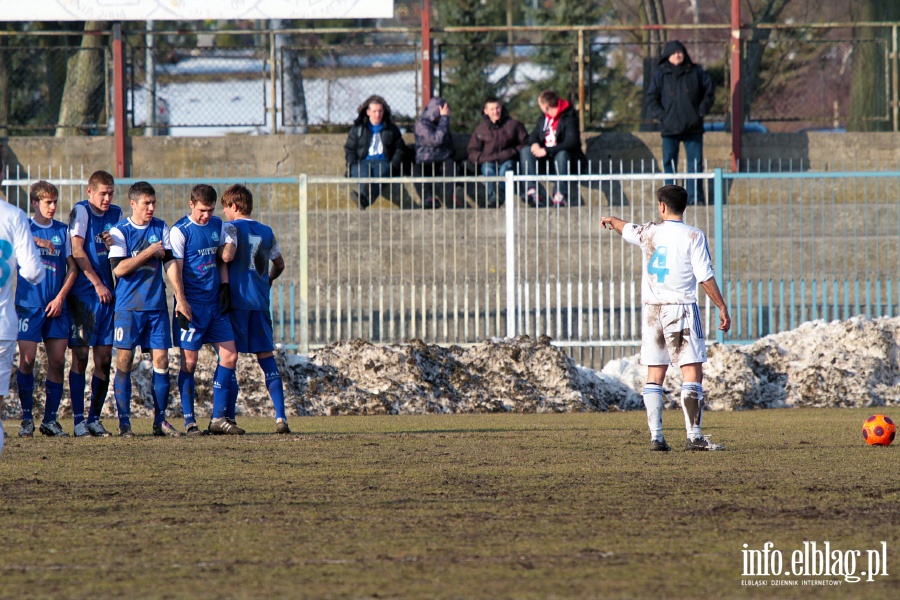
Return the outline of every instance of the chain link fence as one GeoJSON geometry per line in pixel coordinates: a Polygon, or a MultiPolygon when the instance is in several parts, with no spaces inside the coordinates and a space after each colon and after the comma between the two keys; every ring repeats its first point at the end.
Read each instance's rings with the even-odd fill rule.
{"type": "MultiPolygon", "coordinates": [[[[132,31],[126,38],[126,113],[129,128],[159,135],[344,131],[355,120],[360,102],[373,93],[389,100],[397,123],[410,128],[421,106],[422,53],[418,30],[393,31],[389,36],[373,30],[331,36],[323,30],[316,32],[260,32],[240,38],[250,46],[214,47],[217,32],[194,36],[132,31]]],[[[555,43],[541,43],[542,28],[513,28],[501,41],[480,31],[435,32],[432,68],[433,92],[454,102],[454,128],[461,132],[475,128],[485,96],[495,95],[506,101],[511,114],[528,125],[538,113],[534,97],[547,86],[581,106],[586,130],[652,130],[654,126],[641,112],[647,81],[656,68],[661,46],[642,42],[641,30],[606,31],[586,26],[553,38],[555,43]]],[[[811,130],[898,130],[897,89],[898,51],[894,25],[861,28],[800,24],[745,31],[741,82],[745,120],[759,122],[758,130],[789,132],[811,130]]],[[[81,34],[73,31],[54,39],[22,32],[5,35],[0,44],[0,135],[63,135],[57,128],[81,134],[102,135],[112,131],[112,52],[108,33],[103,46],[92,50],[71,45],[81,34]],[[72,117],[63,96],[80,62],[92,65],[94,84],[72,117]]],[[[713,130],[728,127],[732,70],[728,29],[668,31],[668,39],[680,39],[717,84],[717,100],[708,119],[713,130]]]]}
{"type": "Polygon", "coordinates": [[[77,47],[36,45],[0,47],[0,136],[45,134],[58,128],[79,130],[88,134],[104,133],[107,127],[110,111],[112,54],[108,48],[86,49],[77,47]],[[80,62],[93,65],[101,72],[93,74],[97,81],[89,95],[84,99],[81,117],[75,124],[61,122],[60,114],[69,71],[80,62]]]}

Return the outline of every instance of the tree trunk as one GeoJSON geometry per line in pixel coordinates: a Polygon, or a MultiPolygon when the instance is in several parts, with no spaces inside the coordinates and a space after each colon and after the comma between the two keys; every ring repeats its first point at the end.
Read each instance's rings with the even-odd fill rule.
{"type": "MultiPolygon", "coordinates": [[[[745,45],[742,74],[743,82],[742,86],[743,112],[744,118],[751,114],[751,102],[761,82],[760,72],[765,48],[773,30],[765,28],[754,28],[749,43],[745,45]]],[[[792,0],[766,0],[751,24],[755,26],[764,23],[776,23],[781,13],[792,0]]],[[[729,123],[729,119],[727,114],[725,123],[729,123]]]]}
{"type": "MultiPolygon", "coordinates": [[[[888,41],[888,49],[891,32],[890,27],[876,28],[854,28],[854,42],[852,58],[853,67],[851,85],[848,129],[859,131],[889,131],[893,128],[890,120],[875,120],[888,114],[889,100],[883,92],[886,88],[885,62],[888,58],[883,44],[876,43],[875,39],[888,41]]],[[[854,21],[887,22],[900,20],[900,7],[895,0],[860,0],[852,6],[852,17],[854,21]]]]}
{"type": "MultiPolygon", "coordinates": [[[[104,50],[107,37],[95,35],[83,35],[80,50],[68,60],[67,72],[55,137],[89,135],[91,130],[97,123],[105,102],[105,59],[104,50]]],[[[102,31],[108,29],[108,22],[85,22],[85,31],[102,31]]],[[[116,127],[125,127],[125,123],[116,123],[116,127]]]]}

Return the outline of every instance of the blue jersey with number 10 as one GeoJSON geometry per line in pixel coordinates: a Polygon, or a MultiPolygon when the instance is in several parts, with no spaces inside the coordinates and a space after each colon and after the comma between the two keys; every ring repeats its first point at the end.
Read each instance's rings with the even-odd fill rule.
{"type": "Polygon", "coordinates": [[[15,305],[34,308],[45,308],[59,293],[66,278],[67,266],[66,260],[71,254],[67,225],[53,219],[48,226],[39,225],[34,220],[29,219],[30,230],[33,237],[48,240],[53,244],[54,248],[52,252],[44,248],[38,248],[45,273],[44,281],[37,285],[31,285],[19,274],[17,284],[15,305]]]}
{"type": "MultiPolygon", "coordinates": [[[[131,273],[117,279],[115,311],[138,311],[167,310],[166,289],[162,274],[163,265],[161,259],[153,257],[131,273]]],[[[153,216],[148,225],[142,226],[135,225],[130,219],[121,220],[110,232],[113,238],[113,245],[110,252],[110,258],[133,258],[156,242],[162,242],[165,249],[171,249],[169,241],[168,228],[165,222],[153,216]]]]}
{"type": "Polygon", "coordinates": [[[269,311],[270,301],[269,262],[281,255],[272,228],[251,219],[239,219],[228,223],[235,226],[236,234],[236,254],[234,260],[229,263],[229,276],[232,308],[243,310],[260,310],[269,311]]]}

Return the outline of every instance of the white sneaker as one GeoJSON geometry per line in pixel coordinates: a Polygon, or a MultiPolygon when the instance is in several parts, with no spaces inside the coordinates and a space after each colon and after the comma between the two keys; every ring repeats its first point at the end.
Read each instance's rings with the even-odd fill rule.
{"type": "Polygon", "coordinates": [[[701,436],[698,438],[686,440],[686,450],[691,451],[710,451],[723,450],[726,448],[721,445],[713,443],[709,440],[708,436],[701,436]]]}
{"type": "Polygon", "coordinates": [[[74,426],[74,433],[75,437],[87,437],[91,436],[91,432],[88,430],[87,423],[83,421],[74,426]]]}

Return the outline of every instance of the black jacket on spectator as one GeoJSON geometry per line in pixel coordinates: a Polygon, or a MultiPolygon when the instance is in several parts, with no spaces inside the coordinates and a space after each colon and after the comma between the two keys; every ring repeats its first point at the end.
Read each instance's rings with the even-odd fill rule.
{"type": "Polygon", "coordinates": [[[508,160],[518,160],[520,150],[525,146],[528,135],[523,124],[510,117],[505,107],[503,107],[499,121],[494,123],[485,115],[480,123],[476,127],[467,147],[468,160],[475,165],[486,163],[502,163],[508,160]]]}
{"type": "Polygon", "coordinates": [[[528,137],[525,145],[530,146],[535,143],[547,149],[548,158],[552,159],[561,149],[567,151],[571,161],[581,161],[585,158],[582,150],[578,116],[576,111],[566,100],[560,100],[561,112],[557,115],[558,123],[556,133],[557,145],[552,147],[544,147],[544,131],[547,118],[543,113],[539,118],[536,125],[528,137]]]}
{"type": "Polygon", "coordinates": [[[654,75],[646,95],[647,116],[660,121],[662,135],[678,135],[692,133],[703,133],[704,129],[703,119],[712,108],[715,98],[714,86],[710,77],[700,66],[693,63],[684,45],[677,41],[667,42],[659,61],[660,67],[654,75]],[[681,50],[684,54],[684,61],[678,66],[671,64],[668,59],[674,52],[681,50]]]}
{"type": "MultiPolygon", "coordinates": [[[[350,130],[345,146],[345,160],[347,167],[355,163],[364,161],[368,155],[368,150],[372,140],[368,116],[363,108],[350,130]]],[[[383,120],[384,128],[381,133],[385,156],[391,164],[392,172],[397,175],[401,174],[403,161],[407,151],[407,147],[397,126],[393,123],[389,109],[385,108],[385,114],[383,120]]]]}

